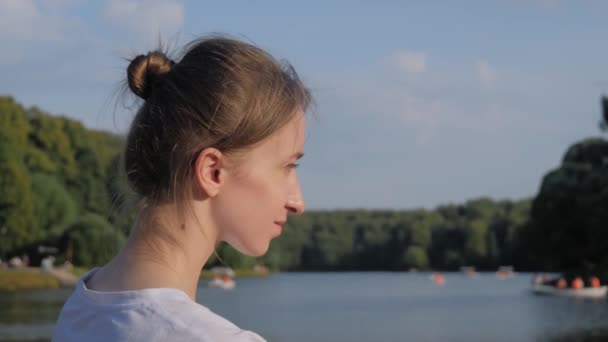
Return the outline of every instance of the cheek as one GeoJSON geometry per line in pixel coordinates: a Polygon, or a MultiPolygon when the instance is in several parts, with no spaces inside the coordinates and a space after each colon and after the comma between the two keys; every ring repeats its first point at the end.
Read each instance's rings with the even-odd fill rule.
{"type": "Polygon", "coordinates": [[[234,199],[245,205],[252,208],[257,208],[258,211],[264,208],[276,211],[276,207],[277,203],[284,201],[286,185],[284,180],[277,173],[273,174],[270,172],[261,172],[258,174],[253,174],[237,183],[235,183],[235,192],[240,198],[234,199]]]}
{"type": "Polygon", "coordinates": [[[252,174],[242,179],[235,179],[223,189],[218,198],[218,206],[217,211],[219,215],[217,223],[222,236],[227,240],[231,240],[235,243],[243,244],[248,240],[254,239],[258,236],[266,238],[265,232],[272,230],[274,220],[282,218],[283,210],[286,198],[287,179],[279,174],[272,174],[268,172],[261,172],[257,174],[252,174]]]}
{"type": "Polygon", "coordinates": [[[220,238],[243,254],[257,257],[265,254],[268,249],[271,239],[276,236],[276,228],[273,221],[282,216],[281,207],[284,200],[281,191],[282,186],[268,177],[251,177],[245,180],[234,183],[231,191],[224,200],[222,222],[219,222],[220,238]]]}

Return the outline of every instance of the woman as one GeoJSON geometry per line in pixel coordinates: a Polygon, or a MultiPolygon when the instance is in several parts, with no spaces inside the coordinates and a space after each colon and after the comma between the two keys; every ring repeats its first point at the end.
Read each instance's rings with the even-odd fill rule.
{"type": "Polygon", "coordinates": [[[258,334],[243,330],[195,302],[198,281],[201,270],[219,242],[224,241],[242,253],[251,256],[261,256],[267,251],[270,241],[280,235],[288,213],[302,214],[304,205],[296,170],[296,161],[302,156],[305,137],[305,113],[311,101],[310,95],[291,66],[280,63],[267,53],[253,45],[221,36],[212,36],[191,43],[182,59],[176,63],[157,50],[132,60],[127,70],[129,88],[144,101],[130,128],[124,153],[124,165],[129,186],[139,197],[137,219],[126,244],[107,265],[92,270],[81,278],[75,291],[62,308],[52,341],[265,341],[258,334]]]}

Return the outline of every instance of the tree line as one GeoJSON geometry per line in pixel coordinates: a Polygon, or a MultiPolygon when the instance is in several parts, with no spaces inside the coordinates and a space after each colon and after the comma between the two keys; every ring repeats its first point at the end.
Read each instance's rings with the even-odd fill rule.
{"type": "MultiPolygon", "coordinates": [[[[464,203],[442,205],[433,209],[312,211],[300,216],[290,217],[282,236],[272,242],[269,252],[261,258],[250,258],[241,255],[225,244],[218,246],[218,256],[211,259],[209,265],[222,264],[237,268],[247,268],[261,263],[275,270],[305,271],[441,269],[456,270],[463,266],[473,266],[483,270],[493,270],[502,265],[512,265],[521,270],[552,270],[598,273],[608,271],[608,152],[608,143],[603,137],[584,139],[568,148],[559,167],[546,173],[534,197],[515,200],[496,200],[484,197],[472,199],[464,203]]],[[[88,267],[105,263],[125,240],[134,219],[134,212],[121,210],[125,193],[119,166],[124,137],[86,128],[78,121],[65,117],[50,115],[35,107],[25,108],[10,97],[0,97],[0,194],[0,258],[24,254],[36,254],[40,245],[57,247],[60,261],[68,254],[75,264],[88,267]]]]}

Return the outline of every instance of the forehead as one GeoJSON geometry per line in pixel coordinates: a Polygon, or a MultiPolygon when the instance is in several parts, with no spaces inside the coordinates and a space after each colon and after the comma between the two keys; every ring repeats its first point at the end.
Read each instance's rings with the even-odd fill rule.
{"type": "Polygon", "coordinates": [[[303,152],[303,148],[305,139],[305,115],[302,113],[298,113],[293,119],[268,138],[267,141],[262,144],[265,151],[281,157],[289,156],[297,152],[303,152]]]}
{"type": "Polygon", "coordinates": [[[281,150],[290,151],[297,149],[301,151],[303,147],[305,139],[305,128],[306,124],[305,115],[302,113],[298,113],[293,119],[271,136],[269,138],[269,145],[273,145],[281,150]],[[270,141],[274,140],[274,144],[270,141]]]}

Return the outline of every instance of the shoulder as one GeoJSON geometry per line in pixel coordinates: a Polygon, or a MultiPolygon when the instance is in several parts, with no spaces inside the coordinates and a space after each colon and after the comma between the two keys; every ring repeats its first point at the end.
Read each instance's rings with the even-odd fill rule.
{"type": "Polygon", "coordinates": [[[178,322],[176,325],[184,329],[194,336],[205,336],[211,341],[244,341],[261,342],[265,341],[262,337],[248,330],[244,330],[225,318],[215,313],[206,307],[193,301],[184,294],[183,296],[175,296],[162,301],[162,306],[168,315],[178,322]]]}
{"type": "Polygon", "coordinates": [[[203,306],[193,301],[184,293],[176,289],[151,289],[117,292],[99,292],[88,289],[81,279],[75,291],[65,303],[55,328],[53,341],[62,341],[66,342],[87,340],[93,342],[126,340],[143,341],[165,341],[169,340],[193,342],[222,341],[265,341],[261,337],[251,332],[245,331],[203,306]]]}

